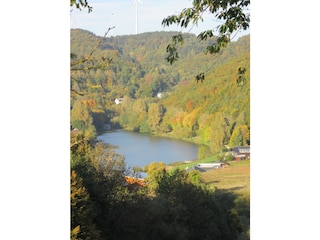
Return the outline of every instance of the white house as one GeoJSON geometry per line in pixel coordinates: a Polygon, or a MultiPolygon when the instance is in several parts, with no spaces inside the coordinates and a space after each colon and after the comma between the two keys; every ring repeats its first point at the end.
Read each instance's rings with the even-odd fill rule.
{"type": "Polygon", "coordinates": [[[116,97],[115,102],[117,105],[122,103],[123,102],[123,98],[117,98],[116,97]]]}

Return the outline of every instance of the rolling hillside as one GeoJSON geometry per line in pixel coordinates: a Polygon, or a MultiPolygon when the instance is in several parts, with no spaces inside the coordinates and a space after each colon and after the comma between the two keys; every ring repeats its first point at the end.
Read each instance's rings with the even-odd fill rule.
{"type": "Polygon", "coordinates": [[[219,152],[224,146],[250,145],[250,35],[242,37],[237,41],[233,42],[218,55],[205,54],[204,50],[208,42],[201,42],[192,34],[186,34],[184,44],[179,48],[180,59],[172,65],[166,62],[166,48],[170,41],[173,32],[157,32],[126,36],[108,37],[104,39],[84,30],[74,29],[71,32],[71,52],[79,59],[88,56],[97,43],[101,42],[92,55],[97,64],[104,59],[113,59],[106,67],[84,71],[71,71],[71,85],[76,91],[86,93],[82,96],[73,95],[71,101],[71,108],[77,100],[84,102],[90,109],[96,129],[101,128],[104,123],[112,123],[112,125],[136,131],[145,132],[177,138],[192,139],[208,146],[211,153],[219,152]],[[121,106],[115,106],[114,101],[117,97],[126,99],[121,106]],[[204,81],[196,81],[195,76],[202,72],[205,77],[204,81]],[[161,99],[156,97],[159,92],[165,93],[161,99]]]}

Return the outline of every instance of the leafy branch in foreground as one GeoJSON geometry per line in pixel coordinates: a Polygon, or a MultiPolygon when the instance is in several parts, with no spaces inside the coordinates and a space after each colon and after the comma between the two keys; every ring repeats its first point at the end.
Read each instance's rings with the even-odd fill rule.
{"type": "MultiPolygon", "coordinates": [[[[106,57],[102,56],[101,59],[98,59],[93,56],[93,55],[96,50],[101,44],[106,37],[110,30],[111,30],[115,27],[110,27],[105,34],[100,40],[94,47],[91,51],[89,55],[82,58],[82,59],[73,62],[72,61],[70,65],[71,67],[71,71],[79,70],[83,70],[100,69],[107,66],[111,63],[113,58],[106,57]],[[100,61],[102,60],[104,62],[97,65],[95,65],[96,61],[100,61]],[[83,63],[87,63],[87,65],[86,66],[76,67],[77,66],[85,64],[83,63]]],[[[71,53],[71,60],[73,59],[77,59],[77,57],[75,54],[71,53]]]]}
{"type": "Polygon", "coordinates": [[[240,86],[238,87],[243,86],[244,83],[246,79],[244,75],[246,72],[246,68],[242,67],[241,66],[238,70],[238,72],[237,85],[240,86]]]}
{"type": "MultiPolygon", "coordinates": [[[[250,17],[249,10],[250,0],[194,0],[191,8],[185,8],[178,14],[169,16],[163,19],[162,23],[163,27],[175,24],[185,30],[190,24],[194,25],[198,25],[199,21],[204,21],[202,16],[206,11],[213,15],[217,22],[221,23],[216,27],[217,35],[214,29],[209,29],[198,34],[197,38],[202,41],[206,40],[209,38],[214,38],[213,43],[207,46],[206,53],[214,54],[220,52],[222,48],[226,47],[231,40],[231,36],[241,30],[248,30],[250,23],[250,17]]],[[[178,46],[183,44],[183,38],[180,31],[180,33],[173,36],[170,44],[168,45],[167,50],[168,55],[165,59],[171,64],[172,64],[179,59],[178,46]]],[[[197,81],[202,80],[202,75],[198,74],[196,78],[197,81]]]]}
{"type": "Polygon", "coordinates": [[[92,12],[92,7],[88,4],[87,0],[70,0],[70,5],[71,7],[74,6],[81,11],[83,7],[84,8],[88,8],[88,13],[92,12]]]}
{"type": "Polygon", "coordinates": [[[169,54],[166,58],[167,61],[171,64],[179,58],[179,56],[177,50],[177,44],[183,45],[183,38],[182,34],[177,34],[179,35],[174,35],[172,38],[172,44],[169,44],[166,49],[167,53],[169,53],[169,54]]]}

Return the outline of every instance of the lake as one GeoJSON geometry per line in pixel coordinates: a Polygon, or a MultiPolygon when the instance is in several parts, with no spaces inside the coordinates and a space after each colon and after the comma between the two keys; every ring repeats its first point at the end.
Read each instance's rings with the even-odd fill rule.
{"type": "Polygon", "coordinates": [[[122,130],[119,130],[111,132],[106,132],[98,135],[97,139],[102,142],[110,145],[117,146],[116,152],[125,156],[127,167],[132,167],[136,166],[143,167],[153,162],[163,162],[168,165],[169,163],[176,162],[188,161],[197,159],[198,153],[198,145],[189,142],[167,138],[148,135],[142,134],[140,133],[122,130]]]}

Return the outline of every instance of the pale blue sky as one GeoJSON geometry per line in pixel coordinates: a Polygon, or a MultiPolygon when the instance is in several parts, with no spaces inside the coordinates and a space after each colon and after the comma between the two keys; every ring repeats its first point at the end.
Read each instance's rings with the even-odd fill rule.
{"type": "MultiPolygon", "coordinates": [[[[130,35],[136,33],[136,7],[135,0],[93,0],[88,2],[93,8],[93,10],[89,15],[87,10],[80,11],[74,8],[70,14],[70,24],[71,28],[79,28],[88,30],[99,36],[103,36],[109,27],[116,26],[110,33],[109,36],[114,35],[130,35]]],[[[185,8],[192,6],[192,0],[178,0],[174,1],[164,0],[141,0],[138,5],[138,33],[158,31],[179,31],[182,29],[173,24],[169,27],[164,27],[160,24],[164,18],[170,15],[178,13],[185,8]]],[[[204,15],[205,22],[200,23],[198,27],[194,26],[190,31],[191,26],[183,32],[189,32],[196,34],[200,33],[201,31],[214,28],[217,24],[212,15],[204,15]]],[[[238,33],[236,37],[250,33],[247,30],[246,32],[238,33]]]]}

